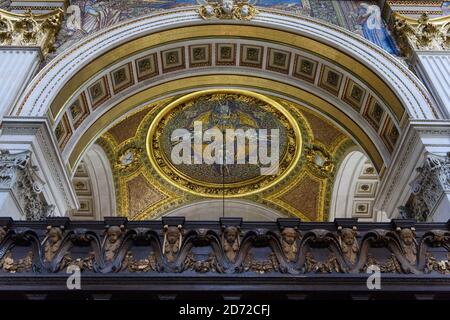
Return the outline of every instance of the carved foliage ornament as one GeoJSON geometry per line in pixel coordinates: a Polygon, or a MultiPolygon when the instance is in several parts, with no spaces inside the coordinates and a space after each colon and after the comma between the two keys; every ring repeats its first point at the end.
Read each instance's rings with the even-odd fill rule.
{"type": "Polygon", "coordinates": [[[286,273],[294,275],[309,273],[364,273],[370,266],[377,265],[383,273],[416,274],[449,274],[450,234],[449,230],[430,230],[417,236],[414,227],[398,228],[394,231],[383,229],[373,229],[356,232],[357,228],[339,227],[337,231],[321,229],[302,230],[301,234],[296,228],[286,227],[279,229],[252,228],[228,226],[223,230],[200,228],[194,230],[180,226],[165,226],[163,234],[164,243],[158,230],[140,227],[127,229],[123,226],[108,226],[104,232],[98,229],[72,228],[50,225],[45,232],[28,228],[14,228],[8,231],[0,246],[0,277],[5,273],[57,273],[72,265],[76,265],[83,271],[99,273],[127,272],[140,273],[154,272],[161,273],[182,273],[186,272],[232,274],[251,272],[260,274],[273,273],[286,273]],[[45,238],[40,241],[42,234],[45,238]]]}
{"type": "Polygon", "coordinates": [[[432,50],[437,51],[450,50],[450,18],[448,17],[433,19],[429,19],[428,15],[424,14],[417,20],[412,19],[398,14],[396,14],[393,21],[395,34],[397,38],[397,42],[404,55],[408,57],[410,56],[413,50],[432,50]]]}
{"type": "Polygon", "coordinates": [[[197,0],[197,2],[200,6],[198,10],[200,16],[204,19],[213,19],[211,18],[226,19],[251,20],[258,12],[254,5],[257,1],[253,1],[237,0],[238,1],[230,0],[209,1],[207,0],[197,0]]]}
{"type": "Polygon", "coordinates": [[[0,46],[11,46],[40,47],[44,57],[53,50],[56,36],[61,27],[64,15],[63,11],[60,9],[55,10],[47,14],[34,15],[30,9],[23,14],[16,14],[0,9],[0,46]]]}
{"type": "Polygon", "coordinates": [[[28,220],[40,220],[51,215],[54,208],[54,206],[48,206],[41,196],[43,183],[39,179],[36,174],[37,169],[31,165],[31,151],[26,151],[21,153],[13,154],[6,150],[0,150],[0,188],[11,190],[19,205],[28,220]]]}
{"type": "MultiPolygon", "coordinates": [[[[450,153],[445,156],[430,154],[427,153],[425,163],[422,167],[417,168],[417,176],[410,185],[412,190],[413,200],[409,209],[405,214],[419,220],[426,220],[427,217],[433,210],[437,204],[442,194],[450,191],[450,153]]],[[[402,207],[403,211],[404,210],[409,208],[402,207]]]]}

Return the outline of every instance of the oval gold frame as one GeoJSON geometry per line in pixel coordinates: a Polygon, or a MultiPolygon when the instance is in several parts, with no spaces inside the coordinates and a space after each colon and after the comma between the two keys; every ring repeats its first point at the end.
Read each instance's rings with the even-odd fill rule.
{"type": "MultiPolygon", "coordinates": [[[[256,93],[251,91],[239,89],[211,89],[207,90],[203,90],[188,94],[170,103],[161,110],[152,121],[146,136],[146,147],[147,155],[153,167],[162,178],[173,186],[177,188],[195,195],[210,198],[235,198],[247,196],[259,193],[272,187],[278,183],[290,174],[300,159],[302,151],[302,134],[297,122],[290,112],[280,104],[274,100],[264,95],[256,93]],[[286,169],[281,174],[268,184],[258,189],[238,194],[218,195],[199,192],[178,184],[175,182],[163,172],[155,160],[152,144],[153,135],[161,119],[167,115],[172,110],[181,104],[186,102],[206,95],[217,94],[221,93],[248,96],[258,99],[270,105],[285,116],[294,130],[296,147],[296,153],[286,169]]],[[[169,163],[167,163],[176,174],[184,179],[189,180],[190,178],[181,173],[169,163]]],[[[210,183],[195,181],[196,184],[200,184],[206,187],[210,187],[210,183]]],[[[252,181],[244,183],[248,184],[252,181]]]]}

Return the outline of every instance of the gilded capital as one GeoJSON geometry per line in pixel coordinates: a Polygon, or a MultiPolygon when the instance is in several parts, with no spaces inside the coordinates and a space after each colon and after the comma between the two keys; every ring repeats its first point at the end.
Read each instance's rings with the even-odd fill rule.
{"type": "Polygon", "coordinates": [[[430,19],[427,14],[423,14],[419,19],[413,19],[399,14],[395,14],[393,19],[394,23],[394,31],[399,46],[405,56],[409,57],[413,51],[417,50],[428,51],[443,51],[450,50],[450,16],[438,18],[430,19]]]}
{"type": "Polygon", "coordinates": [[[23,14],[19,14],[13,13],[0,9],[0,46],[29,47],[40,47],[44,57],[53,50],[56,36],[61,27],[64,15],[63,9],[58,9],[46,14],[33,14],[30,10],[23,14]]]}

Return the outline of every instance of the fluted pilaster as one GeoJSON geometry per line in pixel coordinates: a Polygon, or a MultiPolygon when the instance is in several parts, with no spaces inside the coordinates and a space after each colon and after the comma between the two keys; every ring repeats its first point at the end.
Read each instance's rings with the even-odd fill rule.
{"type": "Polygon", "coordinates": [[[38,69],[40,61],[40,54],[38,50],[22,48],[4,47],[0,47],[0,120],[2,116],[7,116],[25,87],[36,73],[38,69]]]}
{"type": "Polygon", "coordinates": [[[418,73],[430,91],[432,93],[442,112],[447,118],[450,118],[450,50],[446,51],[434,52],[417,52],[416,58],[413,62],[418,73]]]}

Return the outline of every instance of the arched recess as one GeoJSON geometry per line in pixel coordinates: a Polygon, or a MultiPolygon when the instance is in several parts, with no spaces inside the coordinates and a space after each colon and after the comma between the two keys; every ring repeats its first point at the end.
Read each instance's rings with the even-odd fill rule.
{"type": "Polygon", "coordinates": [[[340,164],[336,174],[332,193],[329,220],[332,221],[336,218],[357,218],[363,221],[376,221],[380,220],[373,207],[373,204],[377,194],[379,181],[379,176],[371,162],[359,148],[354,148],[349,150],[348,154],[344,157],[340,164]]]}
{"type": "Polygon", "coordinates": [[[182,216],[189,220],[211,220],[216,221],[223,217],[241,217],[247,221],[274,221],[278,218],[283,217],[280,213],[258,204],[248,201],[228,199],[226,200],[210,200],[200,201],[185,205],[169,212],[165,216],[173,217],[176,216],[182,216]]]}
{"type": "Polygon", "coordinates": [[[252,21],[247,22],[231,20],[202,20],[194,8],[167,11],[120,24],[94,34],[57,57],[39,73],[25,91],[12,114],[18,116],[50,116],[63,158],[72,173],[88,148],[100,134],[129,112],[147,104],[188,92],[208,88],[237,87],[282,97],[304,105],[321,113],[349,134],[361,147],[381,174],[389,164],[403,130],[411,119],[436,119],[441,117],[420,81],[399,61],[371,43],[341,28],[310,18],[278,13],[263,9],[252,21]],[[191,71],[191,61],[186,60],[190,54],[186,43],[202,42],[206,39],[223,39],[225,43],[234,41],[236,45],[234,65],[217,65],[216,47],[212,46],[210,65],[203,65],[191,71]],[[146,54],[153,55],[157,58],[159,76],[140,81],[136,72],[136,59],[143,58],[146,54]],[[314,78],[308,80],[295,74],[300,61],[297,57],[317,57],[317,71],[314,78]],[[122,64],[130,65],[131,86],[123,88],[114,88],[111,82],[111,73],[122,64]],[[184,55],[181,67],[169,68],[166,73],[162,64],[165,50],[175,50],[182,41],[180,55],[184,55]],[[242,58],[245,42],[261,48],[260,66],[249,66],[242,58]],[[291,58],[285,70],[277,70],[270,65],[271,49],[283,51],[291,58]],[[359,86],[363,94],[357,107],[349,99],[347,89],[352,88],[352,84],[359,86]],[[86,93],[103,82],[105,95],[94,102],[86,93]],[[70,113],[75,102],[85,107],[85,111],[76,122],[70,113]],[[381,115],[375,127],[370,117],[370,112],[378,108],[381,115]],[[334,80],[336,74],[340,75],[337,88],[330,88],[328,80],[334,80]],[[330,73],[328,69],[334,70],[334,76],[327,78],[330,73]]]}
{"type": "Polygon", "coordinates": [[[70,215],[74,219],[85,219],[101,220],[105,217],[116,216],[116,200],[114,186],[113,176],[109,161],[103,149],[98,144],[93,144],[85,154],[82,161],[83,164],[81,172],[79,167],[76,175],[73,179],[73,181],[80,205],[80,209],[70,215]]]}

